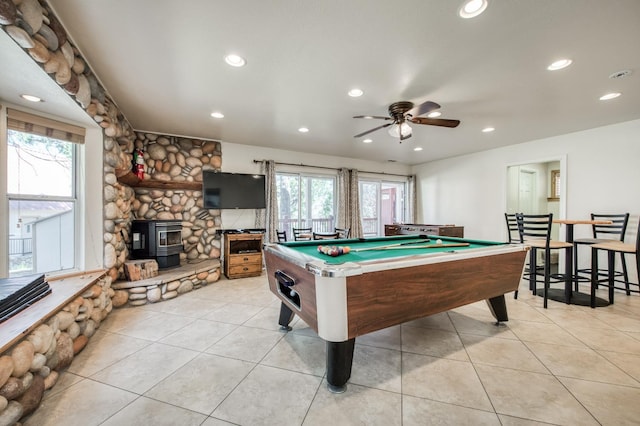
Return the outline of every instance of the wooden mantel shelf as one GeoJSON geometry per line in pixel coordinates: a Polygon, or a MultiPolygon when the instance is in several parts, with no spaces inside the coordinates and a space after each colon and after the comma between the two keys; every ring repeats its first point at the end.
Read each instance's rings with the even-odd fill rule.
{"type": "Polygon", "coordinates": [[[140,180],[133,172],[129,171],[123,175],[122,175],[117,178],[120,183],[125,184],[131,187],[149,188],[171,190],[181,189],[188,190],[202,190],[202,182],[190,182],[184,181],[180,182],[176,181],[146,180],[140,180]]]}

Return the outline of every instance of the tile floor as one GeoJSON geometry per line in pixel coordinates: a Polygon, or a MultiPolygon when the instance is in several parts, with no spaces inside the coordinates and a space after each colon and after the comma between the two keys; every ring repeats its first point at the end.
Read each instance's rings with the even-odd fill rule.
{"type": "Polygon", "coordinates": [[[485,303],[481,302],[357,338],[352,376],[346,393],[338,395],[328,392],[324,378],[324,342],[297,317],[289,334],[280,333],[277,324],[279,301],[269,292],[264,274],[260,277],[222,281],[172,300],[142,307],[114,310],[51,391],[47,393],[40,408],[25,421],[23,425],[205,425],[453,425],[640,425],[640,297],[619,295],[614,305],[596,310],[551,301],[545,311],[540,298],[531,296],[523,282],[518,301],[507,295],[510,320],[505,327],[496,327],[485,303]]]}

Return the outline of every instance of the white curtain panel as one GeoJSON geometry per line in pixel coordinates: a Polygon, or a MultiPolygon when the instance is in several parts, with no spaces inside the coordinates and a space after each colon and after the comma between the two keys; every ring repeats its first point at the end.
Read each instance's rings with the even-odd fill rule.
{"type": "Polygon", "coordinates": [[[407,217],[404,223],[416,223],[417,213],[417,203],[416,180],[416,175],[411,175],[413,176],[409,176],[408,183],[408,194],[407,199],[409,203],[407,210],[407,217]]]}
{"type": "Polygon", "coordinates": [[[337,228],[345,228],[349,227],[348,208],[349,180],[350,175],[349,170],[345,168],[338,169],[337,178],[337,215],[336,213],[337,221],[337,228]]]}
{"type": "Polygon", "coordinates": [[[358,172],[355,168],[348,172],[349,178],[349,191],[346,205],[348,206],[348,226],[351,230],[351,237],[355,238],[359,238],[363,237],[363,232],[359,200],[359,191],[358,172]]]}
{"type": "Polygon", "coordinates": [[[275,161],[271,160],[265,160],[261,162],[260,170],[265,175],[266,195],[266,209],[256,209],[255,227],[260,228],[266,228],[265,241],[274,242],[278,241],[276,232],[278,225],[278,210],[275,161]]]}

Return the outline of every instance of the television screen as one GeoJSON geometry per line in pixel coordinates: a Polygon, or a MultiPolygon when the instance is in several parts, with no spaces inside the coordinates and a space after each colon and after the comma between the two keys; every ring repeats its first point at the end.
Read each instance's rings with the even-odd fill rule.
{"type": "Polygon", "coordinates": [[[226,173],[210,171],[203,171],[203,195],[204,207],[210,209],[257,209],[266,207],[265,192],[265,176],[261,175],[232,173],[226,173]]]}

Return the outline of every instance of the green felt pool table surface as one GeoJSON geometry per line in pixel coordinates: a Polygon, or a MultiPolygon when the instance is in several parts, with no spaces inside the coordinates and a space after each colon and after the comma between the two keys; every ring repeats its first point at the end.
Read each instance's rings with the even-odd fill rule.
{"type": "Polygon", "coordinates": [[[507,243],[430,235],[405,235],[401,236],[377,237],[361,239],[322,240],[302,241],[279,243],[282,245],[314,258],[319,259],[328,264],[340,264],[348,262],[359,262],[433,253],[457,251],[502,245],[507,243]],[[347,246],[352,250],[348,253],[333,257],[317,251],[319,245],[326,246],[338,246],[343,247],[347,246]],[[368,249],[397,244],[397,248],[357,251],[363,249],[368,249]],[[422,248],[419,246],[436,245],[437,240],[441,240],[442,246],[436,247],[422,248]],[[449,246],[449,244],[468,244],[468,246],[449,246]]]}

